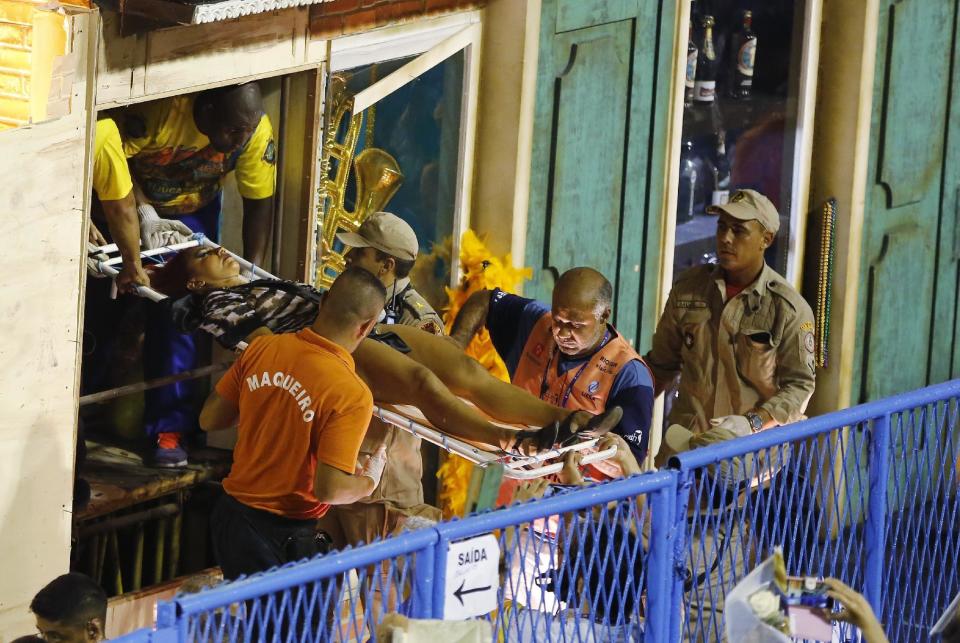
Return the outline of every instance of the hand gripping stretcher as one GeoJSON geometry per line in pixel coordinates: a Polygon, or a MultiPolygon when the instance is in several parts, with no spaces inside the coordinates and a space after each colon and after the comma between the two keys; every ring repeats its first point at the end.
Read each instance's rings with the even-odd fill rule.
{"type": "MultiPolygon", "coordinates": [[[[563,463],[556,460],[570,451],[586,451],[580,463],[588,464],[610,459],[616,452],[616,446],[600,451],[595,450],[596,438],[531,456],[488,452],[447,434],[432,426],[418,408],[408,405],[381,404],[374,407],[374,416],[388,423],[436,445],[446,451],[460,456],[480,467],[501,464],[504,468],[504,477],[516,479],[532,479],[558,473],[562,470],[563,463]]],[[[102,275],[115,279],[123,260],[115,243],[97,247],[88,243],[89,264],[102,275]]],[[[222,247],[200,234],[195,234],[191,240],[140,252],[143,262],[163,263],[164,256],[188,248],[202,246],[214,248],[222,247]]],[[[277,277],[230,251],[225,249],[240,265],[245,274],[260,279],[278,279],[277,277]]],[[[166,296],[148,287],[140,286],[135,288],[135,293],[154,302],[161,302],[166,296]]],[[[240,342],[237,347],[238,351],[246,348],[246,342],[240,342]]],[[[528,428],[514,425],[502,424],[514,428],[528,428]]]]}

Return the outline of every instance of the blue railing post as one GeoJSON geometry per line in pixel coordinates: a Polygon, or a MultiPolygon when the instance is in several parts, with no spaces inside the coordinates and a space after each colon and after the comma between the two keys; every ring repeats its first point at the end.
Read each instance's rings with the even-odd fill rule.
{"type": "Polygon", "coordinates": [[[436,544],[432,544],[417,553],[415,567],[413,571],[413,587],[411,617],[423,619],[433,618],[433,599],[435,568],[436,544]]]}
{"type": "Polygon", "coordinates": [[[435,529],[439,535],[439,539],[434,546],[434,555],[433,596],[432,607],[434,619],[443,619],[445,606],[445,591],[446,569],[447,558],[450,540],[441,530],[445,523],[441,523],[435,529]]]}
{"type": "Polygon", "coordinates": [[[673,613],[674,543],[678,532],[674,517],[677,493],[677,473],[671,472],[672,480],[669,486],[659,489],[650,496],[649,512],[651,516],[650,551],[648,557],[647,596],[647,629],[644,643],[670,643],[671,639],[671,614],[673,613]]]}
{"type": "Polygon", "coordinates": [[[156,643],[173,643],[186,641],[185,622],[182,627],[178,620],[178,609],[175,601],[158,601],[156,609],[156,631],[152,632],[150,640],[156,643]]]}
{"type": "Polygon", "coordinates": [[[888,516],[888,497],[890,450],[890,414],[888,413],[872,421],[869,436],[869,495],[864,540],[867,556],[864,576],[865,596],[876,614],[882,614],[884,581],[883,577],[886,566],[886,539],[888,516]]]}
{"type": "Polygon", "coordinates": [[[689,469],[682,467],[677,472],[675,498],[675,508],[671,516],[672,520],[673,538],[672,570],[671,574],[672,584],[670,588],[671,602],[669,606],[669,629],[666,640],[670,643],[682,641],[682,620],[684,609],[684,583],[687,576],[686,559],[687,547],[686,520],[690,491],[692,487],[692,473],[689,469]]]}

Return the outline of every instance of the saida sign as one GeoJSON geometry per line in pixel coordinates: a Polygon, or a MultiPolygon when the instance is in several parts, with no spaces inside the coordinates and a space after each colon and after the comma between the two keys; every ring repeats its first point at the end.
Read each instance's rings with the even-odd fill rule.
{"type": "Polygon", "coordinates": [[[497,608],[497,592],[500,586],[499,573],[500,550],[497,538],[492,534],[486,534],[481,536],[449,544],[446,561],[444,619],[461,620],[489,613],[497,608]]]}

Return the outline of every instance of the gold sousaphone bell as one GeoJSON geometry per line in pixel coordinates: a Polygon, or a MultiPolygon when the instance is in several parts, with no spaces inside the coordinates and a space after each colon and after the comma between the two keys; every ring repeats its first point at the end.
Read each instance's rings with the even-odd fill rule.
{"type": "Polygon", "coordinates": [[[402,184],[404,178],[394,157],[384,150],[377,148],[366,148],[353,158],[364,114],[352,114],[353,98],[346,95],[346,79],[338,74],[331,79],[332,108],[321,163],[322,181],[319,205],[322,209],[319,251],[321,256],[316,276],[316,287],[327,289],[345,266],[343,254],[333,249],[337,233],[341,231],[356,232],[370,214],[383,210],[402,184]],[[345,210],[344,199],[351,166],[355,177],[356,197],[353,212],[345,210]],[[336,141],[336,135],[345,116],[350,119],[342,141],[336,141]],[[335,176],[330,177],[333,159],[337,161],[335,176]]]}

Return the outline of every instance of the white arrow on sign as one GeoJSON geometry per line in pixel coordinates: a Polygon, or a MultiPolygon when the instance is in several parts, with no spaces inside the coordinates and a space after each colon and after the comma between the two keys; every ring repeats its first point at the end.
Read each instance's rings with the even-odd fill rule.
{"type": "Polygon", "coordinates": [[[489,613],[497,608],[497,591],[500,585],[499,574],[500,550],[497,538],[492,534],[486,534],[481,536],[462,541],[450,543],[447,554],[445,588],[444,619],[461,620],[489,613]]]}

